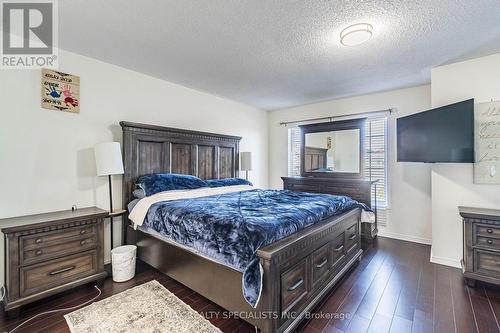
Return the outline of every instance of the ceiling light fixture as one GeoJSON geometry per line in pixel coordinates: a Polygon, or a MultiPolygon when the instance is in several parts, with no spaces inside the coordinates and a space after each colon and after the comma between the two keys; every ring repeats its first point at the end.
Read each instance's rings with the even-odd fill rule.
{"type": "Polygon", "coordinates": [[[354,46],[359,45],[371,39],[372,35],[373,27],[371,24],[365,23],[360,23],[349,26],[341,31],[340,36],[340,41],[342,45],[347,46],[354,46]]]}

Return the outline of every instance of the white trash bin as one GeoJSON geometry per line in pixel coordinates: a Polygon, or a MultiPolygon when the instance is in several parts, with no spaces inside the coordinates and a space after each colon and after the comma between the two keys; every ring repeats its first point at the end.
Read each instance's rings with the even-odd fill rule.
{"type": "Polygon", "coordinates": [[[132,279],[135,275],[136,255],[137,247],[134,245],[126,245],[115,248],[111,250],[112,262],[112,273],[114,282],[124,282],[132,279]]]}

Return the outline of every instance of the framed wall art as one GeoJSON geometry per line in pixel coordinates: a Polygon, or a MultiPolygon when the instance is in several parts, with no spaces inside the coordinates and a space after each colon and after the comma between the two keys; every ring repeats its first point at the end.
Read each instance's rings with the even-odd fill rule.
{"type": "Polygon", "coordinates": [[[479,184],[500,184],[500,100],[491,102],[475,104],[475,153],[474,176],[474,183],[479,184]]]}
{"type": "Polygon", "coordinates": [[[41,100],[41,107],[47,109],[75,113],[80,113],[80,77],[78,76],[65,73],[48,69],[42,69],[41,90],[42,97],[41,100]]]}

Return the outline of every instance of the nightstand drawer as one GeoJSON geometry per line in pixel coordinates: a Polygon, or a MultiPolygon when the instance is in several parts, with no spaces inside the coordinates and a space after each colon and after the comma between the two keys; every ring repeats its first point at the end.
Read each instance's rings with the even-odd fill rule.
{"type": "Polygon", "coordinates": [[[83,237],[81,235],[74,237],[46,243],[38,248],[32,248],[21,252],[21,265],[24,265],[41,262],[48,259],[64,256],[92,249],[97,245],[97,236],[95,236],[84,234],[83,237]]]}
{"type": "Polygon", "coordinates": [[[40,292],[80,278],[94,274],[98,271],[97,260],[98,255],[96,250],[92,250],[87,252],[51,261],[47,263],[43,263],[20,268],[20,292],[21,296],[26,296],[40,292]]]}
{"type": "Polygon", "coordinates": [[[474,252],[475,271],[478,273],[496,274],[500,274],[500,254],[493,252],[487,251],[485,250],[475,249],[474,252]]]}
{"type": "Polygon", "coordinates": [[[476,223],[473,225],[475,230],[474,234],[477,236],[491,237],[495,237],[500,238],[500,228],[497,226],[488,225],[484,224],[478,224],[476,223]]]}
{"type": "Polygon", "coordinates": [[[51,246],[67,242],[68,238],[74,238],[83,239],[87,238],[96,234],[96,224],[87,225],[59,230],[40,233],[32,235],[20,237],[20,243],[22,251],[28,251],[33,249],[37,249],[42,247],[51,246]]]}
{"type": "Polygon", "coordinates": [[[475,241],[474,244],[476,246],[490,249],[500,251],[500,239],[487,237],[479,236],[477,236],[475,241]]]}

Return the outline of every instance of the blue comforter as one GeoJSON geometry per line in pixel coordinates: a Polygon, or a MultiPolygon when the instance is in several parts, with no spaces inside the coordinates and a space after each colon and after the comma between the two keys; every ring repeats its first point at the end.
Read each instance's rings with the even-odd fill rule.
{"type": "Polygon", "coordinates": [[[256,254],[257,250],[276,241],[288,236],[331,216],[338,215],[356,207],[368,208],[349,197],[275,190],[252,190],[198,198],[159,202],[150,207],[143,225],[178,243],[193,249],[204,255],[243,273],[243,294],[250,305],[256,306],[260,296],[262,278],[259,260],[256,254]]]}

